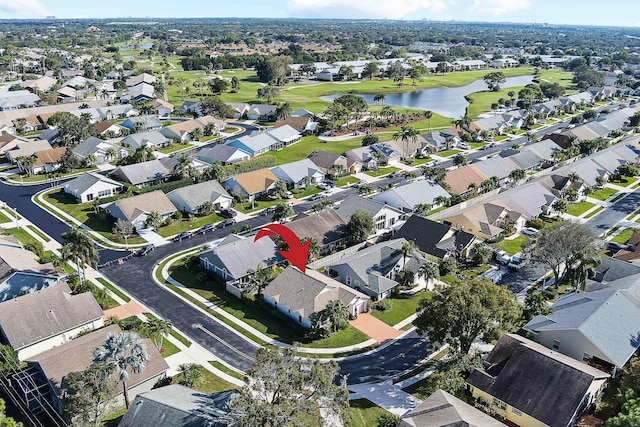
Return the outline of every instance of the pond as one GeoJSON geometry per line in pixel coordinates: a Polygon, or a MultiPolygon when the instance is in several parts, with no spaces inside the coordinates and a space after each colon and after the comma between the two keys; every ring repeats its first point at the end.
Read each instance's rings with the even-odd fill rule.
{"type": "MultiPolygon", "coordinates": [[[[385,105],[390,105],[409,108],[432,111],[445,117],[456,118],[463,116],[469,103],[464,97],[475,92],[487,90],[488,88],[486,84],[483,80],[478,80],[466,86],[447,88],[435,88],[419,90],[404,93],[386,94],[385,105]]],[[[507,78],[505,83],[501,85],[501,88],[524,86],[532,82],[534,76],[530,75],[507,78]]],[[[343,94],[335,94],[320,97],[323,101],[331,102],[343,94]]],[[[373,99],[376,94],[357,94],[364,98],[370,104],[375,104],[373,99]]]]}

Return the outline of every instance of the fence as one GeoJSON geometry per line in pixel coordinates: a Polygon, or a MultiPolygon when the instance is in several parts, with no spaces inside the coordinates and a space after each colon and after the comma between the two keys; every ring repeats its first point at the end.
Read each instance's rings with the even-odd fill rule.
{"type": "Polygon", "coordinates": [[[359,245],[352,246],[339,252],[334,253],[327,256],[312,263],[308,264],[308,268],[314,269],[315,270],[326,266],[334,263],[342,259],[354,254],[362,248],[362,244],[357,244],[359,245]]]}

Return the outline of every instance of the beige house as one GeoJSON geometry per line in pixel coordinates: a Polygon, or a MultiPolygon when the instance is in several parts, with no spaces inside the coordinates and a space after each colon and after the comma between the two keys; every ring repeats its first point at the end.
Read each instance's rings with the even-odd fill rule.
{"type": "Polygon", "coordinates": [[[173,204],[161,190],[157,190],[151,192],[117,200],[103,207],[103,209],[116,219],[121,219],[131,223],[136,229],[145,228],[145,222],[150,212],[158,212],[163,220],[172,215],[177,209],[173,204]]]}
{"type": "Polygon", "coordinates": [[[69,288],[66,284],[60,284],[0,303],[0,337],[17,351],[20,360],[24,360],[72,340],[80,333],[99,328],[103,326],[103,312],[90,292],[72,295],[69,288]]]}

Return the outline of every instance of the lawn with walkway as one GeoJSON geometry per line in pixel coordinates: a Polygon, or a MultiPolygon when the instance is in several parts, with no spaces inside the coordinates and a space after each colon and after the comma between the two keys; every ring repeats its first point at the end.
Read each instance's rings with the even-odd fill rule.
{"type": "Polygon", "coordinates": [[[626,244],[626,243],[631,237],[633,233],[637,229],[633,228],[625,228],[624,230],[612,238],[611,241],[616,242],[622,244],[626,244]]]}
{"type": "Polygon", "coordinates": [[[389,174],[398,170],[399,170],[399,168],[393,167],[385,167],[374,170],[366,171],[365,173],[370,176],[374,177],[378,177],[389,174]]]}
{"type": "Polygon", "coordinates": [[[604,187],[590,194],[589,197],[591,197],[599,200],[604,201],[608,199],[619,191],[609,187],[604,187]]]}
{"type": "Polygon", "coordinates": [[[568,213],[569,214],[577,217],[581,215],[595,206],[595,204],[590,202],[584,201],[583,202],[571,204],[568,208],[567,214],[568,213]]]}
{"type": "Polygon", "coordinates": [[[637,182],[638,178],[636,177],[626,177],[619,180],[610,180],[609,182],[612,184],[623,187],[628,187],[636,182],[637,182]]]}
{"type": "Polygon", "coordinates": [[[10,219],[5,215],[1,212],[0,213],[0,223],[7,223],[11,221],[13,220],[11,219],[10,219]]]}
{"type": "Polygon", "coordinates": [[[502,241],[498,246],[507,253],[511,255],[514,255],[522,250],[522,246],[527,240],[527,236],[519,236],[512,239],[506,239],[502,241]]]}
{"type": "Polygon", "coordinates": [[[430,299],[433,295],[429,292],[422,292],[413,296],[405,295],[398,295],[387,299],[392,307],[384,311],[374,308],[370,311],[372,315],[383,322],[391,326],[395,325],[406,319],[408,317],[416,313],[418,307],[421,301],[425,299],[430,299]]]}

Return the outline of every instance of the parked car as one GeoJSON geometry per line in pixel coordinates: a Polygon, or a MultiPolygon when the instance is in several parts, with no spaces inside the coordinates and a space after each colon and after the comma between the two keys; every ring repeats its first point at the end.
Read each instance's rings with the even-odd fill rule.
{"type": "Polygon", "coordinates": [[[317,184],[317,188],[324,190],[331,188],[332,187],[325,182],[322,182],[317,184]]]}
{"type": "Polygon", "coordinates": [[[617,242],[611,241],[607,243],[607,250],[614,251],[622,250],[627,248],[627,246],[617,242]]]}
{"type": "Polygon", "coordinates": [[[210,231],[214,230],[215,228],[214,224],[207,224],[198,229],[197,233],[199,234],[203,234],[210,231]]]}
{"type": "Polygon", "coordinates": [[[390,178],[393,178],[400,177],[402,172],[400,171],[395,171],[391,173],[386,177],[390,178]]]}
{"type": "Polygon", "coordinates": [[[275,210],[275,207],[273,206],[271,206],[264,209],[260,212],[260,215],[266,215],[273,214],[275,210]]]}
{"type": "Polygon", "coordinates": [[[359,181],[353,184],[352,185],[353,188],[359,188],[360,186],[367,185],[367,182],[363,180],[359,180],[359,181]]]}
{"type": "Polygon", "coordinates": [[[522,234],[528,236],[534,236],[538,234],[539,232],[539,230],[535,228],[531,227],[524,227],[522,230],[522,234]]]}
{"type": "Polygon", "coordinates": [[[457,144],[457,147],[464,150],[469,150],[470,148],[470,146],[465,142],[461,142],[457,144]]]}
{"type": "Polygon", "coordinates": [[[220,215],[225,218],[233,218],[233,217],[237,216],[237,212],[231,209],[224,209],[220,211],[220,215]]]}
{"type": "Polygon", "coordinates": [[[291,191],[287,191],[283,196],[284,199],[292,199],[294,196],[292,192],[291,191]]]}
{"type": "Polygon", "coordinates": [[[327,196],[326,192],[321,192],[323,193],[318,193],[311,196],[308,200],[311,201],[320,200],[326,198],[327,196]]]}
{"type": "Polygon", "coordinates": [[[229,218],[221,222],[216,225],[216,228],[224,228],[228,226],[231,226],[236,224],[236,220],[232,218],[229,218]]]}
{"type": "Polygon", "coordinates": [[[511,257],[503,250],[502,250],[496,253],[496,261],[497,263],[502,265],[506,265],[511,262],[511,257]]]}
{"type": "Polygon", "coordinates": [[[189,238],[192,237],[192,233],[188,231],[186,231],[174,236],[173,241],[175,242],[180,241],[183,239],[189,238]]]}
{"type": "Polygon", "coordinates": [[[511,257],[511,262],[508,263],[508,268],[512,270],[520,270],[524,265],[523,259],[522,259],[521,255],[517,254],[511,257]]]}
{"type": "Polygon", "coordinates": [[[152,244],[148,244],[150,245],[147,245],[135,252],[135,256],[145,256],[150,252],[155,249],[155,246],[152,244]]]}
{"type": "Polygon", "coordinates": [[[332,188],[336,187],[336,183],[332,181],[328,180],[325,180],[324,183],[330,187],[328,188],[332,188]]]}

